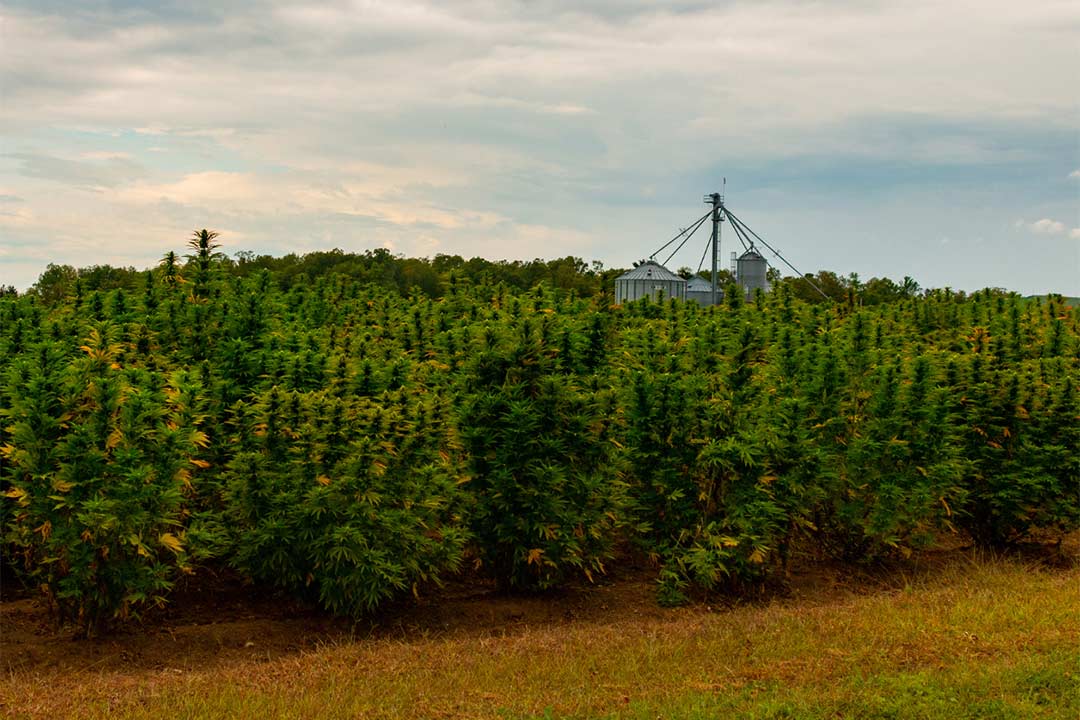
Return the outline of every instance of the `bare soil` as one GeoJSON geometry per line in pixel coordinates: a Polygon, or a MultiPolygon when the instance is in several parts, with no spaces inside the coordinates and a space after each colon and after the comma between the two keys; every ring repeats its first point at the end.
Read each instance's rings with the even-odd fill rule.
{"type": "MultiPolygon", "coordinates": [[[[385,609],[375,618],[357,622],[336,618],[275,591],[246,584],[232,572],[206,569],[177,586],[168,606],[113,630],[106,636],[89,640],[76,638],[71,629],[56,629],[44,602],[7,581],[0,597],[0,668],[7,672],[43,677],[78,672],[186,672],[254,661],[269,661],[314,650],[320,646],[368,638],[427,638],[435,636],[507,636],[531,627],[591,623],[597,624],[664,618],[674,612],[656,604],[656,572],[646,558],[630,556],[612,564],[615,568],[595,584],[575,583],[559,591],[530,596],[500,594],[490,581],[474,577],[461,579],[385,609]]],[[[952,546],[920,553],[902,562],[869,566],[802,559],[786,580],[739,595],[714,595],[695,598],[693,610],[708,612],[742,604],[780,600],[801,605],[821,605],[848,597],[898,589],[972,553],[972,548],[955,541],[952,546]]],[[[1080,534],[1072,534],[1063,545],[1032,545],[1024,550],[1025,560],[1054,565],[1073,564],[1080,551],[1080,534]]]]}

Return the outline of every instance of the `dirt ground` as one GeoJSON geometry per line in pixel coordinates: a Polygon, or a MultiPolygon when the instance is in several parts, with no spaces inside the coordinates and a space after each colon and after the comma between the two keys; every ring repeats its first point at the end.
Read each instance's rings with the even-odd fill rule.
{"type": "MultiPolygon", "coordinates": [[[[75,639],[72,629],[55,629],[43,602],[8,582],[0,595],[0,668],[9,673],[29,673],[41,677],[77,671],[146,672],[188,672],[255,660],[268,661],[313,650],[322,645],[368,638],[392,637],[404,639],[451,635],[503,636],[531,627],[668,617],[672,612],[709,612],[740,604],[777,600],[810,605],[829,603],[845,597],[900,588],[973,551],[959,542],[950,547],[918,554],[905,562],[871,567],[803,560],[785,581],[760,590],[756,595],[699,597],[690,608],[676,611],[660,607],[655,600],[655,570],[644,557],[612,564],[619,568],[594,584],[574,584],[562,590],[534,596],[511,596],[496,592],[493,585],[477,578],[451,583],[417,599],[410,598],[380,612],[376,619],[354,622],[333,617],[268,589],[250,586],[229,572],[205,570],[178,586],[167,606],[95,640],[75,639]]],[[[1080,534],[1073,534],[1061,548],[1046,545],[1029,548],[1026,554],[1036,563],[1073,563],[1080,552],[1080,534]]]]}

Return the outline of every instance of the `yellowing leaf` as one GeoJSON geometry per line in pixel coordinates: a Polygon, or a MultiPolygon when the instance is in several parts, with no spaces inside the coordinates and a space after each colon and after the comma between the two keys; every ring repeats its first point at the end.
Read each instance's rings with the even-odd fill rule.
{"type": "Polygon", "coordinates": [[[212,465],[207,461],[199,459],[191,459],[190,462],[197,467],[203,469],[209,468],[212,465]]]}
{"type": "Polygon", "coordinates": [[[166,532],[159,536],[160,543],[176,554],[183,552],[183,547],[181,541],[176,536],[171,533],[166,532]]]}
{"type": "Polygon", "coordinates": [[[543,553],[543,549],[534,548],[529,551],[527,558],[527,564],[531,565],[539,562],[543,553]]]}
{"type": "Polygon", "coordinates": [[[331,484],[331,478],[325,475],[320,475],[315,479],[319,484],[323,486],[327,486],[331,484]]]}
{"type": "Polygon", "coordinates": [[[763,563],[765,559],[764,553],[759,549],[755,549],[749,556],[750,562],[758,564],[763,563]]]}
{"type": "Polygon", "coordinates": [[[118,446],[123,439],[123,434],[118,427],[108,436],[105,445],[106,449],[112,449],[118,446]]]}
{"type": "Polygon", "coordinates": [[[58,492],[63,493],[70,491],[75,485],[74,483],[54,478],[51,484],[54,490],[58,492]]]}

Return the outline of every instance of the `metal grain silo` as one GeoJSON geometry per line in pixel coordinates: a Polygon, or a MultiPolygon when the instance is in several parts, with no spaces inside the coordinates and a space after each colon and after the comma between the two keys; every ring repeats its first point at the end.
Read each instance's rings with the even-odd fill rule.
{"type": "Polygon", "coordinates": [[[650,260],[623,274],[615,280],[615,298],[617,304],[632,302],[648,296],[655,300],[662,294],[664,299],[673,298],[686,299],[686,281],[657,263],[650,260]]]}
{"type": "Polygon", "coordinates": [[[753,296],[755,290],[759,288],[766,293],[769,288],[767,276],[768,262],[755,249],[751,248],[738,257],[736,264],[737,268],[736,272],[738,284],[743,288],[748,297],[753,296]]]}
{"type": "MultiPolygon", "coordinates": [[[[699,276],[694,276],[687,281],[686,290],[686,301],[694,301],[704,306],[711,305],[713,301],[712,284],[711,282],[699,276]]],[[[718,295],[718,299],[722,297],[722,290],[718,295]]]]}

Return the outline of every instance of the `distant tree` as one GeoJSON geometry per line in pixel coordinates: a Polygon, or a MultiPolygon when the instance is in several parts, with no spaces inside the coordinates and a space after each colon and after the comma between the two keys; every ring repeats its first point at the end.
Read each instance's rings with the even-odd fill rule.
{"type": "MultiPolygon", "coordinates": [[[[735,276],[730,270],[724,269],[718,269],[718,280],[717,282],[718,286],[723,287],[729,284],[735,283],[735,276]]],[[[703,269],[696,273],[697,276],[707,280],[711,281],[711,269],[703,269]]]]}
{"type": "Polygon", "coordinates": [[[78,271],[70,265],[58,265],[50,263],[30,291],[38,295],[45,306],[51,306],[60,302],[74,285],[78,277],[78,271]]]}
{"type": "Polygon", "coordinates": [[[825,300],[815,287],[819,288],[831,301],[842,302],[847,299],[847,281],[830,271],[822,271],[816,273],[808,273],[802,278],[785,278],[785,282],[789,283],[793,296],[806,302],[819,303],[825,300]]]}
{"type": "Polygon", "coordinates": [[[108,291],[118,289],[133,290],[138,287],[139,273],[134,267],[116,267],[108,265],[96,265],[91,267],[78,269],[78,274],[86,290],[92,291],[97,290],[108,291]]]}
{"type": "Polygon", "coordinates": [[[920,291],[920,287],[919,283],[909,276],[905,276],[901,284],[901,293],[906,297],[915,297],[920,291]]]}
{"type": "Polygon", "coordinates": [[[863,304],[868,305],[875,305],[894,301],[898,299],[902,296],[901,289],[896,283],[887,278],[875,278],[868,281],[863,285],[859,295],[863,304]]]}

